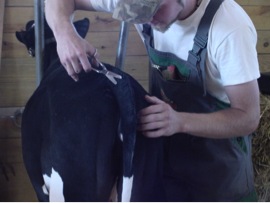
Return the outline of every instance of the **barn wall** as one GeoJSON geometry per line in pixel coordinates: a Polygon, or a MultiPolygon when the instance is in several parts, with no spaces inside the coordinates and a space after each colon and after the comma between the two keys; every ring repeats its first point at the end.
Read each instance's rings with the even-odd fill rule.
{"type": "MultiPolygon", "coordinates": [[[[5,7],[4,18],[0,20],[0,29],[3,20],[3,36],[0,32],[0,39],[3,38],[1,63],[0,74],[0,201],[36,201],[35,196],[25,171],[22,161],[21,148],[20,129],[14,124],[14,120],[10,117],[17,110],[24,106],[36,87],[35,70],[35,60],[29,56],[24,46],[16,40],[15,32],[24,29],[25,24],[30,20],[34,19],[33,0],[5,0],[5,7]]],[[[102,13],[77,12],[76,19],[89,18],[91,22],[90,30],[86,38],[97,47],[101,56],[101,60],[114,65],[119,34],[119,22],[112,19],[110,15],[102,13]]],[[[270,40],[270,0],[237,0],[252,18],[258,32],[258,44],[257,48],[261,72],[270,71],[270,48],[269,44],[270,40]]],[[[147,69],[148,62],[145,49],[133,26],[131,26],[128,42],[127,51],[127,55],[125,63],[125,71],[130,73],[147,89],[148,80],[147,69]]]]}

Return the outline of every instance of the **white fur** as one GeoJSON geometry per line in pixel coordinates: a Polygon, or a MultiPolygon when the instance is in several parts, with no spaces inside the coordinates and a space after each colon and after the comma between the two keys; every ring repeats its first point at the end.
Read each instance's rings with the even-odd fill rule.
{"type": "Polygon", "coordinates": [[[133,176],[129,178],[125,177],[123,179],[122,197],[122,202],[130,202],[131,198],[132,187],[133,183],[133,176]]]}
{"type": "Polygon", "coordinates": [[[63,183],[62,179],[59,174],[60,173],[56,172],[52,167],[52,172],[51,177],[50,177],[45,174],[43,176],[45,183],[45,184],[42,188],[44,193],[49,195],[49,201],[52,202],[64,202],[65,200],[63,193],[63,183]]]}

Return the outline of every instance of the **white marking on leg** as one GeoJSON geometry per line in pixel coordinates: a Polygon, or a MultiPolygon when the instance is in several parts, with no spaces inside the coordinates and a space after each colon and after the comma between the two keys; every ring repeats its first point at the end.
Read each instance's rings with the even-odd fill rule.
{"type": "Polygon", "coordinates": [[[59,174],[60,173],[56,172],[52,167],[51,183],[50,192],[50,201],[55,202],[63,202],[65,201],[63,193],[63,183],[62,179],[59,174]]]}
{"type": "Polygon", "coordinates": [[[49,195],[49,192],[45,184],[42,186],[43,193],[46,195],[49,195]]]}
{"type": "Polygon", "coordinates": [[[129,178],[125,177],[123,179],[122,195],[122,199],[121,197],[122,202],[130,202],[131,198],[132,187],[133,183],[133,176],[129,178]]]}
{"type": "Polygon", "coordinates": [[[42,188],[44,193],[47,194],[49,194],[49,201],[52,202],[64,202],[65,200],[63,193],[63,183],[62,179],[59,174],[60,173],[56,172],[52,167],[52,172],[51,177],[45,174],[43,176],[45,184],[42,188]]]}
{"type": "Polygon", "coordinates": [[[42,187],[42,191],[43,189],[44,194],[49,195],[50,187],[50,178],[47,174],[43,174],[44,184],[42,187]]]}

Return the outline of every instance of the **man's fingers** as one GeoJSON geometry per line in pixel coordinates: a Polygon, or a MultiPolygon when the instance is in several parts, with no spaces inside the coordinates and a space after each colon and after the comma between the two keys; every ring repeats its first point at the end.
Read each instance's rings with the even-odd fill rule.
{"type": "Polygon", "coordinates": [[[92,71],[91,70],[91,65],[87,56],[86,54],[85,56],[80,58],[80,62],[82,69],[86,72],[92,71]]]}
{"type": "Polygon", "coordinates": [[[147,95],[146,94],[145,98],[149,103],[156,104],[160,104],[165,102],[161,100],[156,97],[147,95]]]}
{"type": "Polygon", "coordinates": [[[150,115],[152,114],[155,115],[159,113],[162,113],[164,110],[163,105],[158,104],[154,103],[154,104],[141,110],[138,114],[140,117],[150,115]]]}
{"type": "Polygon", "coordinates": [[[160,113],[147,113],[143,115],[143,114],[138,115],[140,116],[140,118],[139,123],[144,124],[152,122],[155,122],[162,121],[164,117],[164,114],[160,113]]]}
{"type": "Polygon", "coordinates": [[[73,69],[76,74],[79,74],[81,72],[82,68],[81,62],[79,61],[77,62],[71,62],[72,66],[73,69]]]}
{"type": "Polygon", "coordinates": [[[99,55],[98,51],[94,46],[93,50],[88,52],[87,54],[89,59],[90,59],[91,65],[98,66],[99,65],[96,59],[99,59],[99,55]]]}
{"type": "Polygon", "coordinates": [[[100,55],[97,53],[97,49],[93,47],[94,48],[90,48],[91,50],[92,51],[81,53],[77,53],[77,55],[72,55],[74,56],[70,57],[70,61],[68,58],[62,62],[62,63],[66,70],[69,76],[71,76],[73,80],[78,81],[79,79],[78,75],[83,69],[86,73],[87,72],[91,71],[92,67],[92,63],[94,66],[98,65],[96,60],[94,59],[100,55]]]}
{"type": "Polygon", "coordinates": [[[77,82],[79,79],[78,75],[77,74],[70,63],[66,62],[67,63],[63,63],[63,65],[65,68],[68,74],[73,80],[77,82]]]}

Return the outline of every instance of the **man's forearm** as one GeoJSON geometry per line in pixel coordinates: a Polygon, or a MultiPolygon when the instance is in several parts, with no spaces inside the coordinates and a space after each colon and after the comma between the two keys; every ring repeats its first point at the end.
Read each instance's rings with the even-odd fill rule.
{"type": "Polygon", "coordinates": [[[259,114],[256,113],[250,114],[248,112],[244,112],[238,109],[227,109],[207,114],[183,113],[179,113],[179,120],[185,124],[181,125],[185,127],[181,130],[186,133],[201,137],[219,139],[223,138],[228,138],[238,136],[242,136],[247,135],[255,131],[258,125],[259,119],[259,114]]]}
{"type": "Polygon", "coordinates": [[[73,0],[46,0],[45,9],[46,20],[53,31],[55,36],[56,37],[62,33],[63,32],[67,32],[71,30],[69,29],[73,29],[71,22],[72,22],[72,17],[75,10],[75,1],[73,0]]]}

